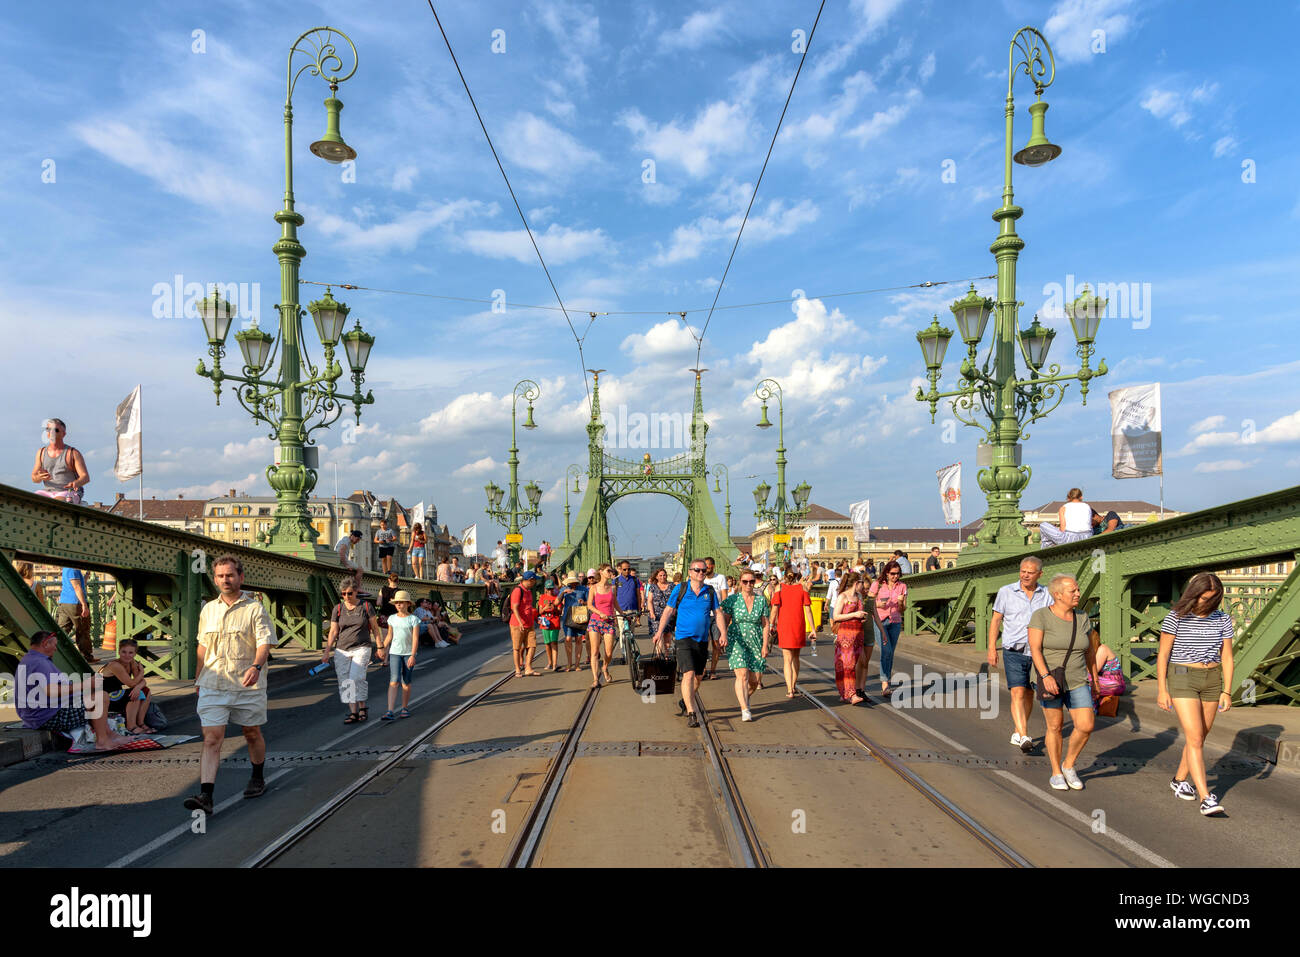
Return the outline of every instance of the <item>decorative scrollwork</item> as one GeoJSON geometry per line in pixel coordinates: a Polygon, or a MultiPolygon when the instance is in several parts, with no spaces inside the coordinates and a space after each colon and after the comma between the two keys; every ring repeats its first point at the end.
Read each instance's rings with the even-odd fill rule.
{"type": "Polygon", "coordinates": [[[1009,54],[1009,68],[1008,97],[1011,96],[1012,83],[1016,74],[1021,71],[1034,82],[1036,95],[1041,96],[1042,92],[1054,82],[1055,70],[1054,58],[1049,44],[1039,31],[1031,27],[1023,27],[1015,35],[1011,43],[1009,54]],[[1017,63],[1015,59],[1018,50],[1022,58],[1017,63]],[[1045,51],[1047,59],[1045,64],[1043,57],[1045,51]]]}
{"type": "Polygon", "coordinates": [[[358,64],[356,49],[350,38],[341,31],[331,27],[319,27],[305,32],[296,40],[290,51],[287,67],[287,82],[286,107],[291,100],[293,91],[299,77],[305,70],[312,75],[324,78],[333,89],[354,75],[358,64]],[[335,34],[345,41],[351,52],[352,67],[347,73],[342,73],[344,62],[336,47],[335,34]],[[295,54],[301,54],[308,59],[295,73],[293,67],[295,54]]]}

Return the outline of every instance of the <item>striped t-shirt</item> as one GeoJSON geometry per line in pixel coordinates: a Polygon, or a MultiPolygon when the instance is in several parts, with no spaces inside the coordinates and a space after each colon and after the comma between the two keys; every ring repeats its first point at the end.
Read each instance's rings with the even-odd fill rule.
{"type": "Polygon", "coordinates": [[[1193,615],[1181,616],[1171,611],[1162,622],[1161,631],[1175,636],[1170,663],[1216,663],[1220,661],[1223,642],[1234,638],[1234,629],[1231,617],[1220,609],[1203,618],[1193,615]]]}

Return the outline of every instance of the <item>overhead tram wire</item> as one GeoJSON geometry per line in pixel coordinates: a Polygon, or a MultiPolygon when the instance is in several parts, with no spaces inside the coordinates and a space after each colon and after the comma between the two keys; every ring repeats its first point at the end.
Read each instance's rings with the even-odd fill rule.
{"type": "Polygon", "coordinates": [[[763,177],[769,161],[809,50],[826,1],[821,0],[816,18],[805,43],[797,69],[762,166],[732,249],[715,293],[714,300],[698,338],[691,332],[697,343],[697,352],[696,367],[700,367],[700,358],[705,335],[724,285],[763,177]]]}
{"type": "Polygon", "coordinates": [[[579,337],[538,246],[530,226],[520,205],[479,110],[435,8],[431,0],[426,0],[442,36],[491,151],[503,178],[532,245],[577,345],[579,354],[581,376],[590,406],[591,402],[590,390],[587,385],[585,359],[583,353],[583,340],[579,337]]]}
{"type": "MultiPolygon", "coordinates": [[[[933,288],[997,278],[994,274],[936,281],[931,280],[901,285],[835,293],[810,295],[803,297],[809,301],[849,297],[915,289],[933,288]]],[[[498,300],[470,297],[454,296],[365,286],[349,283],[316,281],[303,279],[301,283],[349,290],[370,291],[381,293],[435,299],[445,301],[492,305],[498,300]]],[[[635,310],[613,310],[588,313],[598,318],[610,318],[630,316],[679,316],[709,311],[709,306],[689,309],[635,310]]],[[[772,305],[788,305],[790,298],[780,298],[721,306],[716,307],[715,312],[772,305]]],[[[565,311],[559,306],[519,303],[511,302],[511,308],[565,311]]]]}

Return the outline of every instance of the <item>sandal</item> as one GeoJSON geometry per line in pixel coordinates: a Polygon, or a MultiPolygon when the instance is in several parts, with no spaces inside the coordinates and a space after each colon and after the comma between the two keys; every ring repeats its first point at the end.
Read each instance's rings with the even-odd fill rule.
{"type": "Polygon", "coordinates": [[[402,719],[411,717],[411,713],[409,709],[404,707],[397,712],[397,718],[402,719]]]}
{"type": "Polygon", "coordinates": [[[343,721],[344,724],[353,724],[357,723],[361,720],[356,712],[350,712],[343,721]]]}
{"type": "Polygon", "coordinates": [[[368,720],[368,707],[363,706],[358,709],[357,715],[359,722],[364,722],[368,720]]]}
{"type": "Polygon", "coordinates": [[[393,711],[389,710],[390,711],[385,711],[381,718],[382,721],[392,721],[396,720],[396,715],[393,711]]]}

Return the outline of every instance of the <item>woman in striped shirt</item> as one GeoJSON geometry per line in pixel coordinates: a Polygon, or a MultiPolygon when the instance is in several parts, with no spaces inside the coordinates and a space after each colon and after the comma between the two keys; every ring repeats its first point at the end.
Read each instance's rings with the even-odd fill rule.
{"type": "Polygon", "coordinates": [[[1208,790],[1203,750],[1204,742],[1218,713],[1227,711],[1231,707],[1233,623],[1231,617],[1219,608],[1224,592],[1221,580],[1213,573],[1201,572],[1192,577],[1181,597],[1162,623],[1157,669],[1159,707],[1175,711],[1186,740],[1179,766],[1170,787],[1178,797],[1187,800],[1201,799],[1200,812],[1204,815],[1221,814],[1223,810],[1216,795],[1208,790]]]}

